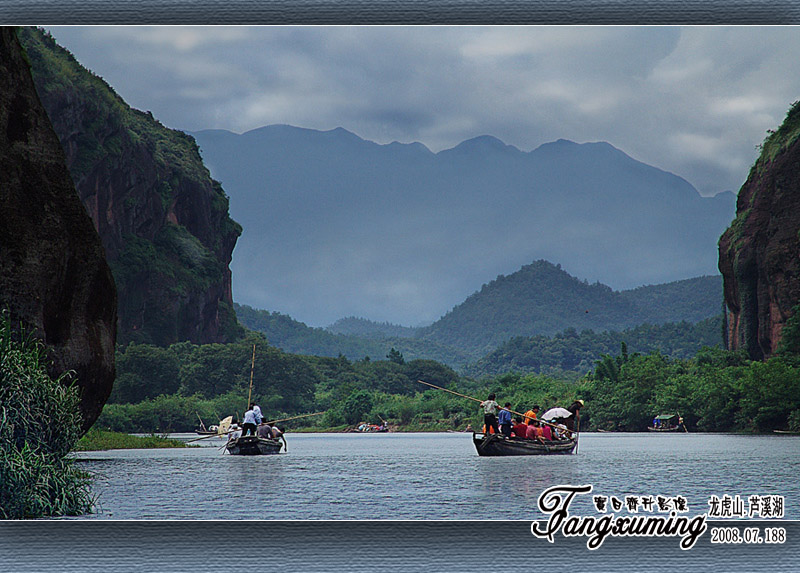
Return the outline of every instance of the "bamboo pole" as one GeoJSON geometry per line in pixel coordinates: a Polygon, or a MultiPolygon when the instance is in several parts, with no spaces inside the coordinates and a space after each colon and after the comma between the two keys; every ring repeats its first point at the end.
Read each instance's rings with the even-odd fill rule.
{"type": "Polygon", "coordinates": [[[253,383],[254,367],[256,344],[253,344],[253,349],[251,365],[250,383],[249,387],[248,400],[246,410],[250,409],[251,400],[253,383]]]}
{"type": "Polygon", "coordinates": [[[271,424],[297,419],[305,417],[320,415],[325,413],[325,411],[321,411],[323,412],[319,412],[313,413],[300,415],[282,419],[273,420],[265,423],[271,424]]]}
{"type": "MultiPolygon", "coordinates": [[[[475,401],[481,403],[485,401],[469,396],[441,387],[435,385],[418,379],[418,382],[432,387],[441,390],[451,393],[455,395],[475,401]]],[[[541,424],[545,424],[555,428],[560,428],[556,425],[537,418],[537,421],[541,424]]],[[[501,409],[506,409],[510,412],[519,416],[525,417],[525,414],[506,408],[501,409]]]]}

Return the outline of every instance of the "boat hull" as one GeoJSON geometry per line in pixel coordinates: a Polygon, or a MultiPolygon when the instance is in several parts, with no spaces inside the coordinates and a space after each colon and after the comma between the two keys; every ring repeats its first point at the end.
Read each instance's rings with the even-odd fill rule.
{"type": "Polygon", "coordinates": [[[542,442],[520,438],[508,438],[504,436],[492,434],[486,435],[479,433],[473,433],[473,442],[479,456],[509,456],[532,455],[564,455],[573,453],[577,443],[577,440],[548,441],[542,442]]]}
{"type": "Polygon", "coordinates": [[[226,447],[228,452],[232,455],[262,455],[277,454],[281,451],[282,444],[280,440],[264,438],[260,438],[256,436],[243,436],[229,442],[226,447]]]}

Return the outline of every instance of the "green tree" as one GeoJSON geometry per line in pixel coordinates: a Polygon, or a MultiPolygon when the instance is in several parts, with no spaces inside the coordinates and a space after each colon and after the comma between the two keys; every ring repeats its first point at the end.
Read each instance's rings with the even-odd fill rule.
{"type": "Polygon", "coordinates": [[[362,421],[365,415],[372,410],[373,406],[372,396],[368,392],[361,390],[350,395],[344,403],[343,408],[343,415],[346,423],[353,425],[362,421]]]}

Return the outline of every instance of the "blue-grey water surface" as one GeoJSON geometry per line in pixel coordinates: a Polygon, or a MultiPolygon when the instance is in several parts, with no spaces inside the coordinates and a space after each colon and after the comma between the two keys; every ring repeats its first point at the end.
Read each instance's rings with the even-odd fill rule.
{"type": "MultiPolygon", "coordinates": [[[[99,513],[85,518],[0,522],[0,570],[21,573],[151,572],[174,573],[247,569],[316,572],[409,571],[459,572],[522,567],[604,572],[678,569],[735,572],[764,568],[780,573],[800,571],[800,483],[798,479],[800,436],[582,434],[577,456],[479,458],[468,434],[288,434],[289,452],[272,456],[238,457],[222,453],[218,440],[208,440],[202,448],[95,452],[78,455],[81,466],[96,474],[95,492],[99,497],[99,513]],[[657,495],[686,497],[690,516],[706,513],[709,496],[783,495],[785,500],[785,520],[709,520],[710,527],[779,527],[785,529],[786,541],[780,544],[713,544],[707,530],[690,550],[681,550],[678,536],[627,538],[610,536],[596,551],[587,549],[587,536],[566,537],[557,533],[553,543],[530,534],[533,519],[545,523],[536,503],[541,491],[556,484],[593,485],[595,493],[616,497],[657,495]]],[[[586,495],[569,507],[572,515],[599,515],[586,495]]]]}
{"type": "MultiPolygon", "coordinates": [[[[537,507],[538,496],[548,487],[559,484],[594,485],[593,493],[609,496],[682,496],[687,499],[691,515],[706,512],[710,496],[784,495],[785,519],[800,519],[800,436],[751,436],[708,434],[663,434],[583,433],[576,455],[485,458],[477,456],[469,433],[393,433],[385,434],[288,434],[288,452],[270,456],[232,456],[221,451],[218,439],[196,442],[204,446],[190,449],[122,450],[79,454],[80,465],[95,474],[99,510],[94,519],[149,519],[450,520],[530,520],[544,517],[537,507]]],[[[585,511],[594,508],[588,495],[576,500],[571,507],[585,511]]]]}

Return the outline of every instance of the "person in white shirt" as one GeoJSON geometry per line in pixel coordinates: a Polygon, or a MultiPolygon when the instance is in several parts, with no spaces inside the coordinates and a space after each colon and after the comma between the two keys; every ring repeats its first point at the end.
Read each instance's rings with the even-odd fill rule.
{"type": "Polygon", "coordinates": [[[243,422],[243,436],[247,436],[249,434],[255,436],[257,432],[257,425],[256,421],[255,412],[253,408],[254,404],[250,404],[250,409],[245,412],[243,422]]]}

